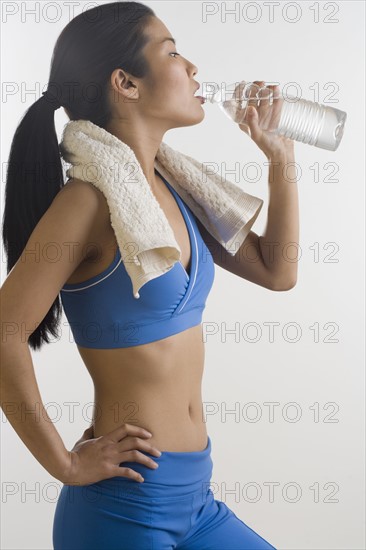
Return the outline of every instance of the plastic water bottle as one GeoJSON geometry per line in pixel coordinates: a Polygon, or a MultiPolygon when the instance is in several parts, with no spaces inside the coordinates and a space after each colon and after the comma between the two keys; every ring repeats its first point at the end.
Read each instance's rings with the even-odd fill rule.
{"type": "Polygon", "coordinates": [[[278,85],[270,86],[266,84],[262,87],[252,82],[243,81],[220,86],[205,83],[207,89],[202,96],[205,102],[217,104],[230,119],[239,124],[247,124],[249,133],[250,129],[246,119],[247,107],[253,104],[256,108],[258,113],[258,124],[261,129],[310,145],[332,151],[337,149],[342,138],[347,115],[344,111],[322,104],[297,97],[284,95],[279,89],[278,85]]]}

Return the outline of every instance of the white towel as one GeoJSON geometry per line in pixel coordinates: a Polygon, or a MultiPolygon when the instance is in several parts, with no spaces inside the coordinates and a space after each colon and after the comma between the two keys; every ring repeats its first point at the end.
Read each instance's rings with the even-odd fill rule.
{"type": "MultiPolygon", "coordinates": [[[[63,159],[72,165],[66,172],[67,176],[92,183],[103,193],[109,206],[111,222],[126,270],[131,279],[134,298],[139,298],[139,289],[146,283],[170,270],[181,257],[181,251],[165,213],[156,199],[137,159],[132,149],[117,137],[87,120],[69,121],[64,127],[60,149],[63,159]]],[[[239,246],[244,242],[263,205],[263,200],[245,192],[238,186],[219,175],[207,172],[204,165],[193,158],[169,147],[166,143],[161,142],[153,165],[176,191],[208,231],[231,255],[235,255],[239,246]]]]}

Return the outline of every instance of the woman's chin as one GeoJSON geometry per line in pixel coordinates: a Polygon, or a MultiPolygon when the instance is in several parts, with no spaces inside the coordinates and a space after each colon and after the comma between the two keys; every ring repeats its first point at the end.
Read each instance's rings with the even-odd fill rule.
{"type": "Polygon", "coordinates": [[[200,123],[204,120],[205,116],[206,113],[205,113],[204,109],[199,107],[197,110],[197,113],[190,113],[191,115],[188,119],[187,126],[195,125],[200,123]]]}

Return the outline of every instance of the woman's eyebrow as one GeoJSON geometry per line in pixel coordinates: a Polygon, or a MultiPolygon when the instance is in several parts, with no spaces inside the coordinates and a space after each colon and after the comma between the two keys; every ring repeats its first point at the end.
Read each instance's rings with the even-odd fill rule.
{"type": "Polygon", "coordinates": [[[166,41],[170,41],[174,43],[175,46],[176,44],[176,40],[174,38],[170,37],[166,37],[162,39],[159,43],[162,43],[166,41]]]}

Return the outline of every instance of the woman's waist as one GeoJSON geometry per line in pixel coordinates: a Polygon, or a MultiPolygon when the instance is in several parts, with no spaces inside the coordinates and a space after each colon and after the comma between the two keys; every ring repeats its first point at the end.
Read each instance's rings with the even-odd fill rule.
{"type": "Polygon", "coordinates": [[[109,478],[88,486],[88,490],[94,490],[108,497],[113,495],[113,499],[121,499],[130,501],[131,505],[138,500],[141,503],[152,504],[158,502],[167,506],[188,505],[190,510],[193,497],[199,501],[206,498],[213,498],[210,489],[210,483],[213,467],[211,455],[211,439],[207,434],[203,444],[198,450],[178,451],[163,451],[160,457],[154,457],[154,461],[158,462],[159,467],[155,469],[150,468],[141,462],[131,461],[120,462],[120,466],[130,468],[140,473],[144,480],[143,482],[137,482],[132,479],[119,476],[109,478]]]}
{"type": "Polygon", "coordinates": [[[196,418],[201,415],[202,400],[201,395],[201,389],[204,366],[202,358],[193,358],[189,362],[183,357],[179,356],[171,360],[164,356],[158,361],[151,361],[119,364],[108,360],[102,367],[89,369],[94,385],[94,397],[97,416],[113,418],[119,423],[126,417],[135,417],[142,414],[146,418],[151,416],[160,420],[165,416],[174,416],[174,418],[196,418]]]}
{"type": "Polygon", "coordinates": [[[148,442],[162,451],[196,451],[201,450],[207,445],[207,437],[206,424],[204,419],[202,401],[200,396],[190,398],[177,395],[170,396],[162,394],[154,399],[133,398],[129,395],[125,398],[113,399],[95,399],[93,419],[94,429],[94,437],[99,437],[112,431],[125,423],[143,428],[153,434],[148,442]]]}

